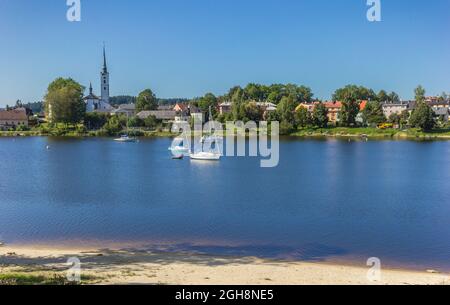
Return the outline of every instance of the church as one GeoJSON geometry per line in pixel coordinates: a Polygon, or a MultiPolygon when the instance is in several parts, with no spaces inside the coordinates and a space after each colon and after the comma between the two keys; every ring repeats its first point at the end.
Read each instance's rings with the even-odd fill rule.
{"type": "Polygon", "coordinates": [[[110,98],[109,91],[109,73],[107,68],[107,64],[105,48],[103,48],[103,68],[101,72],[101,97],[96,96],[93,92],[92,84],[90,84],[89,95],[83,98],[86,105],[86,112],[104,112],[108,113],[114,109],[109,102],[110,98]]]}

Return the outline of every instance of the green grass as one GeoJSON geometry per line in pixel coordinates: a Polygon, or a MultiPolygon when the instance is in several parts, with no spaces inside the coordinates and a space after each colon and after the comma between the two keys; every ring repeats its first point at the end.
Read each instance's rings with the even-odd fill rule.
{"type": "MultiPolygon", "coordinates": [[[[0,274],[0,285],[77,285],[77,283],[69,282],[65,275],[54,273],[48,274],[26,273],[8,273],[4,274],[0,274]]],[[[99,279],[92,276],[81,276],[81,284],[87,284],[94,283],[99,279]]]]}

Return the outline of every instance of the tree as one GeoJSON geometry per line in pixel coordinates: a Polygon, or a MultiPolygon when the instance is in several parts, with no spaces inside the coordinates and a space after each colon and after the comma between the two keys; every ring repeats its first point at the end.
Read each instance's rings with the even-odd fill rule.
{"type": "Polygon", "coordinates": [[[87,129],[99,129],[105,125],[107,123],[109,114],[93,112],[91,113],[87,113],[85,114],[84,123],[87,129]]]}
{"type": "Polygon", "coordinates": [[[333,100],[336,101],[344,101],[346,97],[351,96],[357,101],[368,100],[377,100],[377,96],[373,90],[362,86],[351,85],[347,85],[346,87],[338,89],[334,92],[333,96],[333,100]]]}
{"type": "Polygon", "coordinates": [[[118,115],[114,115],[113,117],[112,115],[103,127],[107,134],[111,136],[118,134],[123,128],[126,124],[126,122],[124,123],[118,115]]]}
{"type": "Polygon", "coordinates": [[[432,130],[435,126],[436,122],[434,117],[435,115],[433,109],[423,101],[422,101],[417,104],[416,108],[413,112],[410,119],[410,125],[414,127],[420,128],[424,131],[428,131],[432,130]]]}
{"type": "Polygon", "coordinates": [[[389,116],[388,121],[389,123],[396,124],[400,125],[401,120],[401,116],[397,113],[393,113],[389,116]]]}
{"type": "Polygon", "coordinates": [[[311,125],[312,121],[311,115],[309,111],[304,107],[300,107],[300,109],[296,111],[295,116],[296,125],[300,127],[306,127],[310,125],[311,125]]]}
{"type": "Polygon", "coordinates": [[[258,122],[262,120],[263,113],[262,112],[261,108],[257,106],[258,105],[254,102],[249,102],[251,103],[248,103],[244,106],[245,116],[247,119],[253,121],[258,122]]]}
{"type": "Polygon", "coordinates": [[[294,114],[297,104],[292,96],[288,96],[290,97],[283,97],[280,102],[277,108],[277,111],[281,120],[289,123],[293,125],[295,123],[294,114]]]}
{"type": "Polygon", "coordinates": [[[385,122],[386,120],[381,103],[376,101],[372,101],[368,102],[365,108],[362,112],[364,122],[367,124],[372,125],[376,125],[385,122]]]}
{"type": "Polygon", "coordinates": [[[84,118],[86,107],[83,98],[84,87],[72,79],[58,78],[49,84],[45,98],[45,108],[51,122],[56,123],[75,124],[81,122],[84,118]]]}
{"type": "Polygon", "coordinates": [[[314,108],[312,116],[314,125],[321,128],[326,128],[328,124],[328,110],[323,103],[318,103],[314,108]]]}
{"type": "Polygon", "coordinates": [[[147,128],[153,129],[157,127],[159,123],[156,117],[152,115],[151,115],[144,119],[144,126],[147,128]]]}
{"type": "Polygon", "coordinates": [[[400,99],[399,95],[395,92],[391,92],[389,95],[388,100],[392,103],[396,103],[400,102],[400,99]]]}
{"type": "Polygon", "coordinates": [[[158,105],[157,100],[155,95],[150,89],[146,89],[139,94],[136,100],[136,111],[138,112],[158,109],[158,105]]]}
{"type": "Polygon", "coordinates": [[[377,100],[381,103],[387,102],[389,100],[389,96],[385,90],[381,90],[377,95],[377,100]]]}
{"type": "Polygon", "coordinates": [[[144,121],[140,118],[137,116],[133,116],[128,119],[128,123],[129,127],[140,127],[144,126],[144,121]]]}
{"type": "Polygon", "coordinates": [[[356,123],[356,118],[359,112],[360,108],[359,103],[357,97],[357,93],[352,91],[347,91],[343,97],[342,105],[339,118],[342,125],[347,127],[354,126],[356,123]]]}
{"type": "Polygon", "coordinates": [[[205,113],[209,113],[210,108],[213,117],[212,118],[208,118],[209,120],[213,120],[217,113],[217,107],[218,101],[215,95],[211,93],[207,93],[204,97],[200,98],[197,102],[199,107],[201,111],[205,113]]]}
{"type": "Polygon", "coordinates": [[[420,84],[415,90],[415,97],[416,103],[426,102],[425,101],[425,97],[426,91],[420,84]]]}

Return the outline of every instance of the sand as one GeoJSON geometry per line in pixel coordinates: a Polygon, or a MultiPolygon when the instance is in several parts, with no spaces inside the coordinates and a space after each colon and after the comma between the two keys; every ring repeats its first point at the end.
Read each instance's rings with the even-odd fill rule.
{"type": "Polygon", "coordinates": [[[132,249],[122,250],[90,248],[68,249],[62,249],[54,246],[50,247],[36,246],[18,246],[2,245],[0,249],[0,273],[23,272],[52,272],[66,274],[68,257],[76,257],[81,260],[82,275],[93,275],[98,277],[97,284],[150,284],[191,285],[286,285],[327,285],[331,284],[346,285],[450,285],[450,275],[424,271],[381,269],[381,279],[376,281],[367,279],[368,268],[320,262],[283,261],[269,260],[252,257],[225,257],[186,253],[169,253],[132,249]]]}

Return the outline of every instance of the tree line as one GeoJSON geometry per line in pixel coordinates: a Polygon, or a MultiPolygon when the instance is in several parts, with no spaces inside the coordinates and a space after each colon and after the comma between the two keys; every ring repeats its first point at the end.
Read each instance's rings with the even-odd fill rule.
{"type": "MultiPolygon", "coordinates": [[[[259,121],[263,120],[274,121],[280,121],[282,133],[289,133],[303,127],[312,127],[325,128],[329,126],[328,110],[323,102],[315,98],[311,88],[303,85],[289,84],[282,84],[264,85],[252,83],[245,87],[235,86],[222,96],[215,96],[212,92],[191,100],[183,99],[176,99],[172,101],[185,101],[197,106],[202,112],[207,113],[211,110],[214,119],[222,121],[259,121]],[[218,105],[224,102],[231,102],[231,113],[218,114],[218,105]],[[274,103],[278,110],[264,113],[258,102],[274,103]],[[303,107],[297,107],[301,104],[310,104],[314,103],[313,111],[309,111],[303,107]]],[[[340,101],[342,105],[339,114],[338,124],[345,127],[366,126],[374,126],[381,123],[389,122],[404,126],[418,127],[427,132],[436,126],[434,111],[425,101],[425,89],[420,85],[415,90],[415,96],[416,106],[411,115],[408,110],[400,114],[395,114],[388,118],[384,116],[382,105],[385,101],[395,103],[400,101],[399,94],[382,90],[377,93],[373,90],[362,86],[350,85],[335,90],[332,96],[333,101],[340,101]],[[360,101],[368,101],[364,110],[360,112],[360,101]],[[362,121],[356,120],[360,114],[362,121]]],[[[84,87],[72,79],[58,78],[49,85],[44,100],[46,113],[51,115],[52,123],[74,124],[88,122],[89,127],[108,126],[112,129],[121,127],[120,119],[115,118],[110,120],[95,118],[86,113],[83,99],[84,87]]],[[[127,103],[134,102],[137,112],[145,110],[156,110],[164,101],[156,97],[151,89],[145,89],[135,98],[127,96],[113,98],[113,103],[127,103]]],[[[147,122],[140,121],[136,118],[132,118],[134,125],[152,126],[158,123],[153,120],[147,122]]],[[[441,98],[447,99],[444,93],[441,98]]],[[[170,99],[164,102],[170,103],[170,99]]]]}

